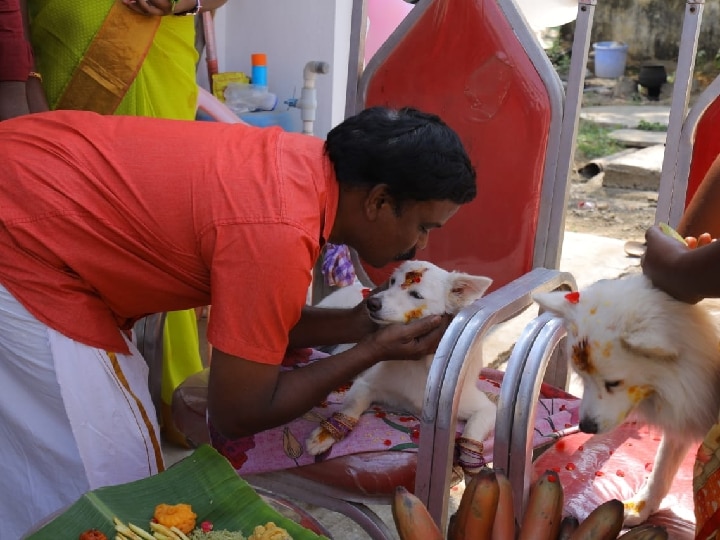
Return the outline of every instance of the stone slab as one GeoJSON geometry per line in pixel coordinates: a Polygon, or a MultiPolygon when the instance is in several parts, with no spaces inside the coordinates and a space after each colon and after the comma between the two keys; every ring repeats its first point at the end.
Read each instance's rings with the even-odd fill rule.
{"type": "Polygon", "coordinates": [[[619,188],[645,190],[657,190],[659,186],[665,147],[661,145],[655,145],[629,153],[624,153],[615,159],[605,162],[604,171],[603,186],[619,188]]]}
{"type": "Polygon", "coordinates": [[[626,128],[612,131],[608,133],[608,137],[625,146],[643,148],[656,145],[664,145],[666,140],[667,132],[660,132],[626,128]]]}
{"type": "Polygon", "coordinates": [[[638,106],[607,106],[585,107],[581,109],[580,118],[600,125],[613,126],[623,126],[629,128],[636,128],[639,124],[641,120],[650,123],[659,123],[667,126],[670,110],[670,106],[648,105],[640,105],[638,106]]]}

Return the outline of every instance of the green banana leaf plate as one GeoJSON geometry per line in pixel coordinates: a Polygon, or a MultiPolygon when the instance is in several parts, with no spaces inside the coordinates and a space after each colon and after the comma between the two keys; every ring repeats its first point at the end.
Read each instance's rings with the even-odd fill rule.
{"type": "Polygon", "coordinates": [[[271,521],[288,531],[294,540],[314,540],[324,538],[285,517],[265,502],[246,481],[239,477],[229,462],[210,446],[204,445],[195,450],[192,454],[157,475],[126,484],[96,489],[87,493],[60,515],[29,536],[29,540],[59,539],[77,539],[82,532],[94,528],[100,530],[110,539],[115,538],[114,516],[126,523],[132,523],[150,532],[149,522],[158,503],[174,504],[183,503],[190,504],[197,515],[198,526],[203,521],[210,521],[216,530],[240,531],[246,538],[252,534],[254,527],[271,521]]]}

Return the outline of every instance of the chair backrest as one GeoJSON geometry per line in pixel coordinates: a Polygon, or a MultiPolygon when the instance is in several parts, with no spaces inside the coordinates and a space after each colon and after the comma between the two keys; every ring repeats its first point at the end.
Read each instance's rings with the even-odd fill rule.
{"type": "Polygon", "coordinates": [[[720,152],[720,139],[717,135],[717,127],[720,121],[720,77],[715,79],[701,94],[690,109],[688,108],[690,92],[692,88],[699,31],[705,3],[694,0],[687,0],[686,5],[673,92],[665,152],[663,162],[655,221],[677,226],[684,211],[714,160],[720,152]]]}
{"type": "MultiPolygon", "coordinates": [[[[372,105],[413,106],[438,114],[459,133],[467,148],[478,174],[478,198],[466,206],[442,229],[433,233],[429,246],[420,256],[441,266],[492,277],[496,289],[537,266],[557,268],[564,226],[563,219],[574,136],[563,154],[560,149],[565,95],[562,83],[535,36],[512,1],[482,0],[421,0],[373,57],[360,76],[357,93],[351,88],[347,99],[356,99],[353,112],[372,105]]],[[[365,268],[375,283],[383,281],[393,268],[378,270],[365,268]]]]}

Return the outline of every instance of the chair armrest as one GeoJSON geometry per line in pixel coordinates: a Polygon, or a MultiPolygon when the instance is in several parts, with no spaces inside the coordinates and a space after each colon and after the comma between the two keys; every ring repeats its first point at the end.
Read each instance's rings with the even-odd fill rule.
{"type": "MultiPolygon", "coordinates": [[[[533,304],[533,293],[564,288],[575,291],[577,287],[574,277],[570,273],[544,268],[537,268],[473,303],[456,315],[442,338],[430,370],[422,412],[415,493],[426,505],[434,519],[443,528],[447,522],[447,512],[452,462],[454,453],[456,418],[459,401],[459,392],[466,374],[465,359],[469,353],[480,354],[477,348],[492,327],[517,315],[533,304]]],[[[519,373],[518,380],[512,385],[519,385],[519,373]]]]}
{"type": "MultiPolygon", "coordinates": [[[[543,377],[548,366],[555,354],[564,352],[558,346],[567,334],[562,320],[547,313],[543,313],[526,326],[509,358],[505,378],[501,387],[495,431],[494,468],[504,470],[511,483],[516,516],[522,516],[527,503],[531,480],[530,475],[533,452],[532,446],[534,425],[543,377]]],[[[567,365],[567,358],[561,353],[557,360],[567,365]]]]}

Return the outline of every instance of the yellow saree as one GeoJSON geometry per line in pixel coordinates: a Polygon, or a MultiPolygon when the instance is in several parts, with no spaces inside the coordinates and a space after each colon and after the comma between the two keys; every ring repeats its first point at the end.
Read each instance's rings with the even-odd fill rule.
{"type": "MultiPolygon", "coordinates": [[[[101,113],[191,120],[195,118],[197,102],[196,66],[198,55],[194,45],[195,31],[193,17],[145,17],[131,12],[118,0],[28,0],[31,39],[38,69],[43,75],[43,85],[51,108],[73,108],[96,111],[101,113]]],[[[163,417],[167,425],[173,390],[188,376],[202,370],[195,310],[168,313],[164,335],[163,376],[162,385],[163,417]]]]}
{"type": "MultiPolygon", "coordinates": [[[[195,66],[198,58],[194,45],[194,17],[162,17],[158,19],[139,15],[129,11],[117,0],[29,0],[31,37],[38,69],[43,75],[43,82],[51,108],[57,108],[62,101],[82,104],[82,109],[101,110],[93,105],[94,96],[63,95],[71,86],[77,67],[88,61],[85,57],[99,31],[106,30],[106,45],[92,63],[98,70],[109,74],[106,80],[112,80],[113,76],[127,82],[128,62],[137,64],[136,75],[114,113],[121,114],[192,120],[195,116],[197,97],[195,66]]],[[[84,93],[87,86],[79,86],[75,93],[84,93]]]]}

